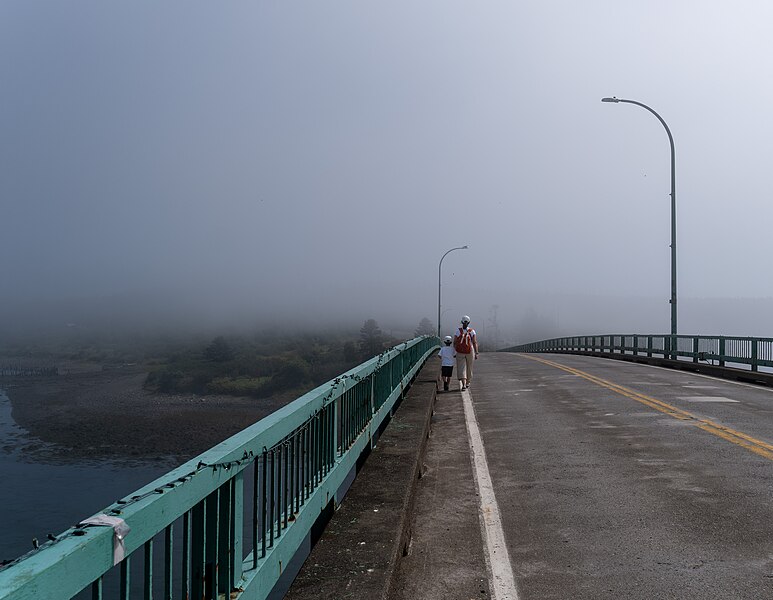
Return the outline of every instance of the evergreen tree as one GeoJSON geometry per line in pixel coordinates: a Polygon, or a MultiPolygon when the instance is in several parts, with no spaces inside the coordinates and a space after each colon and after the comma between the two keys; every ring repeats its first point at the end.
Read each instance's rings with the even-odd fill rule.
{"type": "Polygon", "coordinates": [[[228,343],[223,336],[217,336],[207,347],[204,352],[204,357],[209,360],[216,362],[226,362],[231,360],[235,357],[233,351],[228,343]]]}
{"type": "Polygon", "coordinates": [[[344,343],[343,348],[344,361],[347,363],[355,363],[358,358],[357,351],[355,345],[352,341],[348,341],[344,343]]]}
{"type": "Polygon", "coordinates": [[[435,329],[431,321],[426,317],[421,319],[415,332],[415,336],[431,335],[435,334],[435,329]]]}
{"type": "Polygon", "coordinates": [[[367,319],[360,331],[360,353],[363,359],[367,359],[379,353],[383,348],[383,334],[377,323],[374,319],[367,319]]]}

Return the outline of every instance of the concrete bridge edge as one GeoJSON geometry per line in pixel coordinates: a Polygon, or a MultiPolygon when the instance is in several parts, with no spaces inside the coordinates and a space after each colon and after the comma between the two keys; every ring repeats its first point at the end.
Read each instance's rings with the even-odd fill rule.
{"type": "Polygon", "coordinates": [[[398,562],[407,551],[411,538],[417,482],[421,476],[423,461],[431,431],[431,421],[437,393],[437,366],[431,356],[417,376],[361,468],[342,502],[330,519],[290,586],[285,598],[292,600],[311,598],[342,600],[346,598],[368,598],[385,600],[389,598],[398,562]]]}

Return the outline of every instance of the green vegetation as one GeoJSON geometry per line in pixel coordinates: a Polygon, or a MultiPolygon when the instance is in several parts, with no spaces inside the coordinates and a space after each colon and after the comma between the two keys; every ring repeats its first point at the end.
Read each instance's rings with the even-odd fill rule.
{"type": "MultiPolygon", "coordinates": [[[[183,393],[230,395],[263,398],[278,394],[302,393],[333,378],[401,341],[382,331],[375,319],[367,319],[360,329],[307,332],[288,331],[274,325],[251,335],[188,335],[115,334],[85,330],[73,327],[60,334],[37,339],[7,340],[0,346],[0,367],[5,364],[39,368],[59,366],[59,374],[102,371],[147,372],[144,388],[154,392],[178,394],[183,393]]],[[[416,332],[431,329],[429,319],[423,319],[416,332]]],[[[410,331],[404,331],[404,337],[411,337],[410,331]]]]}
{"type": "Polygon", "coordinates": [[[262,398],[279,393],[305,390],[330,380],[397,342],[383,334],[375,320],[369,319],[364,323],[358,338],[354,333],[302,334],[291,335],[258,333],[249,338],[219,336],[205,344],[190,346],[172,353],[163,361],[153,367],[147,378],[145,388],[156,391],[170,393],[225,394],[262,398]]]}

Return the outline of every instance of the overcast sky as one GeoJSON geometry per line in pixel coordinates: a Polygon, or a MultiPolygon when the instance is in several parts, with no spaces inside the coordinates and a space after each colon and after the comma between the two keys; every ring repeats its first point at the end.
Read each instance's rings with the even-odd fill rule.
{"type": "MultiPolygon", "coordinates": [[[[266,321],[279,311],[319,318],[344,314],[356,319],[404,312],[411,323],[437,314],[437,261],[448,248],[469,244],[444,261],[444,319],[467,312],[480,322],[498,304],[500,320],[518,322],[527,304],[580,295],[603,307],[619,298],[644,298],[635,311],[622,305],[607,329],[669,328],[670,264],[669,148],[665,131],[653,115],[634,105],[600,103],[602,96],[629,98],[651,105],[669,124],[676,142],[680,318],[685,333],[743,333],[726,313],[719,332],[710,321],[691,319],[691,300],[703,298],[773,298],[773,277],[768,266],[773,246],[770,159],[773,154],[773,4],[765,1],[453,1],[148,1],[2,0],[0,8],[0,294],[7,307],[63,298],[163,297],[169,306],[195,307],[208,316],[252,311],[266,321]]],[[[773,334],[773,323],[760,323],[759,334],[773,334]]]]}

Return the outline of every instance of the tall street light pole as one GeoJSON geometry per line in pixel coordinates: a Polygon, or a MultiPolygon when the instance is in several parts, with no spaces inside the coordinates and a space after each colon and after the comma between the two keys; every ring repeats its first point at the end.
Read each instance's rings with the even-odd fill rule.
{"type": "Polygon", "coordinates": [[[673,137],[668,126],[662,117],[654,110],[641,102],[613,97],[605,97],[600,101],[615,103],[627,103],[634,104],[643,108],[651,113],[658,119],[665,129],[669,139],[671,155],[671,268],[671,337],[672,335],[671,345],[672,357],[676,358],[677,312],[677,271],[676,254],[677,250],[676,231],[676,198],[675,175],[675,153],[673,137]]]}
{"type": "Polygon", "coordinates": [[[441,272],[443,260],[450,252],[457,250],[461,250],[468,249],[467,245],[453,248],[444,253],[440,260],[438,270],[438,311],[437,332],[437,336],[440,337],[441,331],[441,272]]]}

